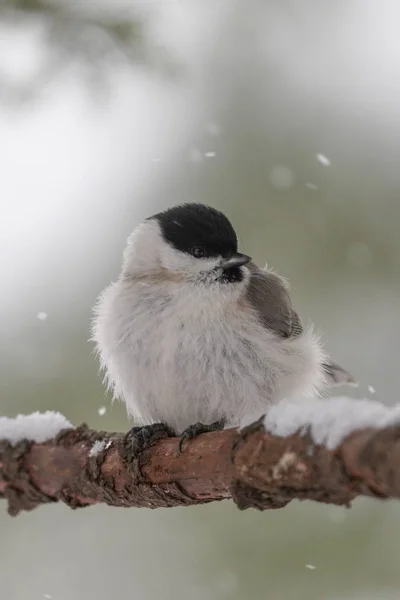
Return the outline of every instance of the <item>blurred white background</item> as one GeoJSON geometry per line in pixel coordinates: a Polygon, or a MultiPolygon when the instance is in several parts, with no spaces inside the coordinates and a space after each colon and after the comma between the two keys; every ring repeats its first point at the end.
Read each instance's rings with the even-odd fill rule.
{"type": "MultiPolygon", "coordinates": [[[[399,4],[394,0],[323,0],[247,0],[173,0],[71,3],[64,0],[1,0],[0,5],[0,330],[0,414],[8,415],[55,408],[76,424],[86,421],[91,427],[120,431],[130,428],[122,405],[111,405],[105,394],[88,339],[91,309],[98,292],[117,275],[125,238],[142,218],[181,201],[202,201],[226,211],[240,235],[242,249],[262,264],[266,261],[291,280],[297,308],[323,332],[327,349],[362,382],[353,395],[374,397],[390,405],[398,399],[400,256],[400,67],[399,4]]],[[[291,600],[391,600],[400,596],[399,504],[357,501],[351,510],[296,501],[282,511],[240,513],[228,502],[197,508],[154,511],[97,507],[73,512],[61,505],[46,506],[11,520],[1,502],[0,586],[4,600],[52,598],[56,600],[154,600],[252,599],[291,600]]]]}

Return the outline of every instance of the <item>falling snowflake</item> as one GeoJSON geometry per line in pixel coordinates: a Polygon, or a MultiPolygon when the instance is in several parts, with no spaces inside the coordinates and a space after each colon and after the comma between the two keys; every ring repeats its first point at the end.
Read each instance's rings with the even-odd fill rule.
{"type": "Polygon", "coordinates": [[[48,314],[45,312],[41,312],[37,313],[37,319],[43,321],[47,319],[48,318],[48,314]]]}
{"type": "Polygon", "coordinates": [[[319,152],[316,156],[318,161],[323,165],[325,166],[329,166],[331,165],[331,161],[324,155],[320,153],[319,152]]]}
{"type": "Polygon", "coordinates": [[[98,413],[100,416],[104,416],[106,412],[106,407],[103,406],[98,409],[98,413]]]}

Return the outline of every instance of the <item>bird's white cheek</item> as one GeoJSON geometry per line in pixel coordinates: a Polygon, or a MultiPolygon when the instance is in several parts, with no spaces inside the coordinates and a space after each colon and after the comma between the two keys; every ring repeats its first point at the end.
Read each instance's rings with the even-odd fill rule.
{"type": "Polygon", "coordinates": [[[184,254],[177,251],[167,245],[165,245],[160,255],[161,264],[163,268],[169,271],[176,272],[180,272],[184,271],[188,261],[184,254]]]}

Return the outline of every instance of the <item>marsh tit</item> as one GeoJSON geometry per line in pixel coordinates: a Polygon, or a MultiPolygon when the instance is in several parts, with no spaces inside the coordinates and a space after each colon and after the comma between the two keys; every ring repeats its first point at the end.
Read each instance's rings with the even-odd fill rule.
{"type": "Polygon", "coordinates": [[[240,424],[244,419],[261,417],[271,405],[293,396],[322,395],[328,386],[354,382],[351,375],[326,355],[311,327],[305,327],[294,309],[286,280],[270,269],[259,268],[250,257],[239,252],[236,233],[226,216],[214,208],[200,204],[184,204],[166,210],[148,218],[135,229],[127,241],[120,277],[99,296],[95,310],[93,336],[107,381],[115,396],[125,402],[128,412],[140,426],[131,430],[136,447],[142,447],[166,435],[181,434],[181,442],[202,432],[240,424]]]}

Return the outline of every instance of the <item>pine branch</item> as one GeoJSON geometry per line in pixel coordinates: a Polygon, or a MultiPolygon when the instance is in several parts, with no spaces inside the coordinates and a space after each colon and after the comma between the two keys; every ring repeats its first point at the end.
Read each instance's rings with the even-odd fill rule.
{"type": "Polygon", "coordinates": [[[349,506],[352,500],[359,495],[392,498],[400,498],[400,425],[354,430],[334,450],[313,442],[310,432],[282,437],[267,434],[262,419],[241,431],[234,429],[204,434],[186,444],[183,453],[179,455],[177,438],[164,439],[142,453],[138,460],[130,461],[125,448],[123,434],[99,432],[88,429],[86,425],[63,431],[53,439],[40,444],[24,440],[12,445],[7,441],[0,441],[0,495],[8,500],[9,514],[15,515],[22,510],[29,510],[43,503],[62,501],[74,508],[102,502],[113,506],[160,507],[186,506],[232,498],[240,509],[252,507],[257,509],[280,508],[296,498],[349,506]]]}

